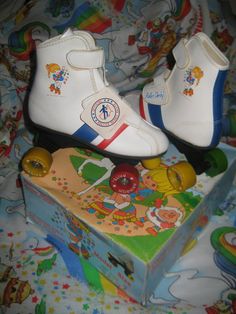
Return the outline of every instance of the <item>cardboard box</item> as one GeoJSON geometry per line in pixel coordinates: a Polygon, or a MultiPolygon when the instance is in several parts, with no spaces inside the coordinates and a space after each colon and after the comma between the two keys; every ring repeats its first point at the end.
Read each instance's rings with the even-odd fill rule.
{"type": "Polygon", "coordinates": [[[109,185],[109,175],[113,166],[110,160],[91,151],[71,148],[59,150],[53,154],[53,163],[49,174],[43,178],[31,177],[23,172],[22,177],[27,214],[29,220],[39,225],[50,235],[65,243],[74,253],[85,259],[113,283],[140,303],[145,304],[163,276],[181,254],[187,250],[200,230],[206,225],[213,211],[221,201],[225,198],[233,180],[236,170],[236,149],[224,144],[220,144],[220,148],[225,152],[228,160],[228,168],[224,173],[212,178],[204,174],[198,176],[196,185],[192,188],[179,194],[171,188],[167,181],[166,168],[180,160],[184,160],[184,156],[177,151],[175,147],[171,146],[167,153],[162,157],[162,161],[155,173],[145,170],[139,163],[140,179],[138,191],[129,195],[120,195],[113,192],[109,185]]]}

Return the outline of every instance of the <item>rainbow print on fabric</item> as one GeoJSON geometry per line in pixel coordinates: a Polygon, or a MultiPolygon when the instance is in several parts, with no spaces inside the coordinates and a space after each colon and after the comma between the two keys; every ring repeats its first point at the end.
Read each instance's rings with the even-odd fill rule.
{"type": "Polygon", "coordinates": [[[222,271],[226,273],[225,278],[229,282],[229,286],[232,285],[232,289],[235,287],[236,281],[230,278],[236,278],[236,247],[234,241],[236,234],[236,228],[233,226],[224,226],[216,229],[212,232],[211,237],[211,244],[215,251],[214,256],[214,260],[216,264],[222,271]]]}
{"type": "Polygon", "coordinates": [[[190,0],[176,0],[176,9],[173,16],[176,20],[180,20],[184,18],[190,11],[191,9],[191,5],[190,0]]]}
{"type": "Polygon", "coordinates": [[[54,247],[52,246],[48,246],[44,247],[38,247],[31,250],[36,254],[40,256],[47,256],[53,253],[54,251],[54,247]]]}
{"type": "Polygon", "coordinates": [[[32,33],[35,28],[39,28],[39,27],[43,29],[48,33],[48,37],[50,37],[50,29],[46,24],[39,22],[33,22],[35,23],[30,23],[25,25],[19,30],[11,33],[8,38],[8,45],[10,54],[20,60],[25,61],[29,60],[30,59],[30,55],[35,48],[35,42],[33,38],[32,37],[32,33]]]}
{"type": "Polygon", "coordinates": [[[55,29],[60,33],[61,33],[66,29],[69,27],[76,27],[76,28],[88,31],[97,33],[101,33],[105,30],[112,25],[112,23],[111,19],[103,16],[101,14],[97,9],[88,2],[86,1],[78,7],[75,10],[73,14],[70,19],[66,22],[62,24],[54,26],[55,29]]]}

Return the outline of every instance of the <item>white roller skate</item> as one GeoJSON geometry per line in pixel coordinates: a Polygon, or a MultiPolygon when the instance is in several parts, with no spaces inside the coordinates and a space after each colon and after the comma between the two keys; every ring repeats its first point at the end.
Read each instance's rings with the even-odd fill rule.
{"type": "MultiPolygon", "coordinates": [[[[104,53],[102,49],[96,46],[93,37],[85,31],[73,31],[69,29],[64,34],[48,40],[40,44],[37,48],[37,69],[29,100],[29,117],[38,130],[39,136],[42,134],[40,143],[45,145],[39,145],[26,154],[22,161],[23,169],[29,174],[35,176],[43,176],[48,173],[52,162],[52,156],[48,152],[48,143],[55,142],[60,147],[73,146],[91,148],[110,158],[115,167],[110,167],[110,186],[116,193],[127,194],[136,191],[139,185],[139,173],[137,168],[121,160],[128,159],[143,160],[149,159],[148,168],[155,166],[157,157],[167,150],[169,142],[164,133],[141,118],[139,114],[134,111],[125,99],[120,97],[117,91],[109,85],[105,78],[104,59],[104,53]],[[41,150],[42,146],[46,147],[47,151],[41,150]]],[[[195,175],[188,165],[175,166],[170,174],[171,182],[177,183],[179,191],[194,185],[196,180],[195,175]]]]}
{"type": "Polygon", "coordinates": [[[125,100],[121,98],[116,90],[109,85],[105,78],[104,61],[104,51],[95,45],[93,37],[85,31],[73,31],[69,28],[65,33],[50,39],[38,45],[37,50],[37,69],[29,99],[28,111],[30,120],[44,133],[51,134],[51,138],[58,136],[70,138],[69,143],[74,140],[77,146],[84,145],[89,148],[94,149],[104,154],[139,159],[150,158],[164,153],[168,147],[168,139],[162,132],[151,126],[132,110],[125,100]]]}
{"type": "Polygon", "coordinates": [[[144,87],[140,101],[139,110],[142,117],[153,125],[163,130],[178,139],[192,145],[203,148],[215,147],[219,142],[221,136],[222,124],[222,106],[223,90],[225,78],[229,65],[229,61],[215,45],[207,35],[203,33],[198,33],[188,40],[182,38],[173,50],[173,54],[176,62],[172,70],[168,70],[160,76],[154,78],[153,82],[144,87]]]}

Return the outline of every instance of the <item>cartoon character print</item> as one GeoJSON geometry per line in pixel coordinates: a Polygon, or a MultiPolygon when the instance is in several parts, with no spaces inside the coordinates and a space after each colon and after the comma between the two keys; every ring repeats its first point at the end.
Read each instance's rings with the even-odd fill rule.
{"type": "Polygon", "coordinates": [[[166,229],[174,228],[180,226],[184,216],[183,210],[172,206],[162,206],[159,208],[155,207],[151,207],[147,210],[146,214],[148,218],[153,224],[154,226],[147,229],[147,230],[150,234],[157,235],[159,231],[162,231],[166,229]]]}
{"type": "Polygon", "coordinates": [[[18,278],[14,269],[12,266],[4,264],[5,263],[0,263],[0,305],[7,306],[5,307],[10,307],[12,303],[16,303],[21,304],[24,300],[28,298],[28,296],[34,294],[34,290],[31,287],[30,283],[27,281],[23,281],[18,278]]]}
{"type": "Polygon", "coordinates": [[[185,83],[185,87],[183,91],[183,94],[187,96],[192,96],[194,95],[194,91],[198,85],[199,85],[200,81],[204,75],[204,73],[202,69],[198,66],[195,66],[195,67],[187,69],[186,71],[184,83],[185,83]]]}
{"type": "Polygon", "coordinates": [[[213,22],[214,27],[214,31],[212,33],[211,37],[214,42],[217,46],[222,52],[226,52],[232,44],[234,40],[234,38],[231,34],[224,19],[222,20],[220,16],[216,13],[215,12],[211,12],[211,18],[213,22]]]}
{"type": "Polygon", "coordinates": [[[107,216],[112,217],[113,224],[123,225],[127,222],[136,224],[138,226],[146,228],[147,233],[156,236],[158,232],[169,228],[173,228],[179,226],[185,215],[185,211],[181,203],[172,196],[173,195],[179,192],[172,187],[167,176],[167,166],[161,163],[157,169],[151,170],[142,169],[141,181],[137,192],[129,194],[114,193],[100,201],[93,202],[90,206],[90,214],[92,210],[96,212],[97,217],[102,219],[107,216]],[[156,191],[161,193],[162,197],[155,200],[155,206],[149,206],[147,203],[147,209],[145,217],[138,217],[136,209],[135,202],[140,201],[144,202],[156,191]]]}
{"type": "Polygon", "coordinates": [[[133,203],[130,195],[128,194],[123,194],[115,192],[109,197],[107,197],[102,201],[97,201],[89,205],[96,211],[97,218],[103,218],[106,216],[111,215],[113,224],[115,224],[124,225],[126,221],[134,223],[141,226],[142,224],[137,217],[136,212],[136,208],[133,203]]]}
{"type": "Polygon", "coordinates": [[[174,197],[175,194],[180,193],[174,189],[170,183],[167,176],[167,166],[161,163],[158,168],[146,172],[142,177],[142,187],[135,199],[144,200],[149,196],[152,192],[157,190],[162,193],[162,197],[156,199],[153,206],[148,207],[146,212],[146,216],[140,218],[140,221],[144,224],[147,222],[152,222],[152,226],[147,227],[146,230],[150,235],[156,236],[158,232],[163,231],[167,229],[179,227],[185,216],[185,210],[181,203],[176,199],[174,197]]]}
{"type": "Polygon", "coordinates": [[[23,269],[27,269],[28,266],[32,266],[34,270],[32,273],[37,278],[43,274],[52,270],[55,265],[57,254],[52,246],[44,243],[42,244],[40,240],[34,232],[26,231],[24,238],[22,240],[22,244],[13,241],[10,246],[6,245],[1,247],[0,270],[0,313],[15,313],[16,304],[21,304],[30,300],[36,300],[38,301],[33,311],[35,313],[46,313],[46,304],[43,297],[40,302],[39,299],[38,289],[34,287],[37,286],[37,280],[33,281],[30,275],[27,281],[20,277],[22,276],[28,276],[28,272],[24,272],[23,269]]]}
{"type": "Polygon", "coordinates": [[[51,83],[49,88],[51,92],[55,94],[60,95],[61,93],[62,84],[66,84],[67,81],[69,76],[69,73],[63,65],[62,67],[55,63],[51,63],[46,65],[46,69],[48,74],[48,78],[50,79],[51,83]]]}
{"type": "MultiPolygon", "coordinates": [[[[68,245],[69,249],[70,249],[75,253],[78,255],[82,255],[84,258],[88,259],[90,256],[89,250],[86,243],[85,242],[84,235],[85,233],[89,233],[89,229],[77,219],[77,218],[72,215],[67,214],[67,218],[68,222],[67,227],[70,234],[70,238],[71,242],[68,245]]],[[[90,244],[89,242],[88,247],[90,244]]]]}

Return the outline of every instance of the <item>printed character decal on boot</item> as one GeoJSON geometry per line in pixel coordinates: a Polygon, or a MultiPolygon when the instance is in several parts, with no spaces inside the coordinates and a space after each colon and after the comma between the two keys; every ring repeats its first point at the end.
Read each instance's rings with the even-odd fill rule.
{"type": "Polygon", "coordinates": [[[58,64],[54,63],[51,63],[46,65],[46,69],[48,74],[48,78],[50,79],[51,83],[49,88],[51,92],[60,95],[61,93],[61,88],[62,84],[66,84],[69,74],[67,70],[66,70],[64,66],[60,67],[58,64]]]}
{"type": "Polygon", "coordinates": [[[194,90],[198,85],[201,79],[204,75],[204,73],[200,67],[196,66],[192,68],[188,68],[190,69],[186,70],[185,85],[186,85],[183,92],[185,96],[191,96],[194,94],[194,90]]]}

